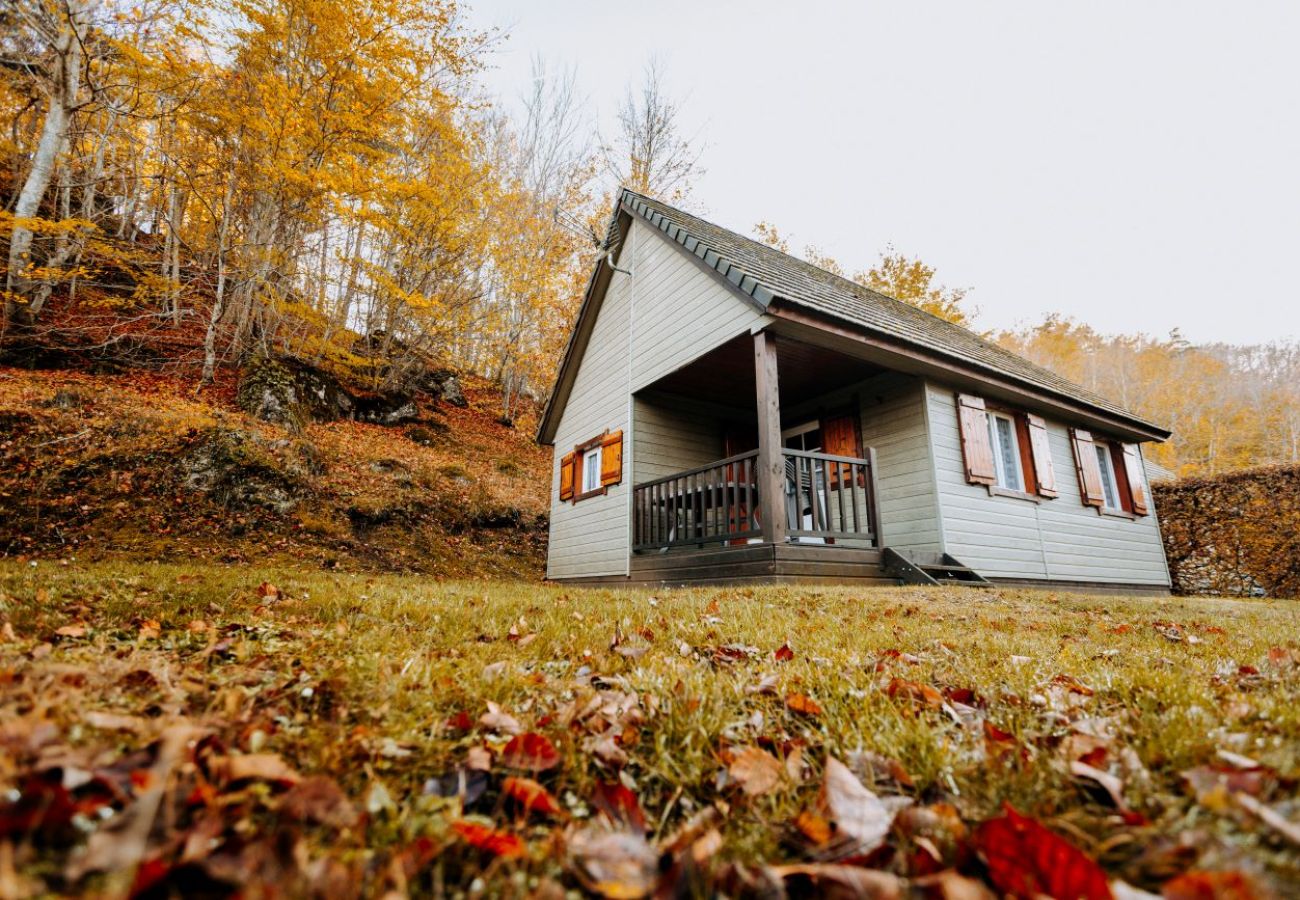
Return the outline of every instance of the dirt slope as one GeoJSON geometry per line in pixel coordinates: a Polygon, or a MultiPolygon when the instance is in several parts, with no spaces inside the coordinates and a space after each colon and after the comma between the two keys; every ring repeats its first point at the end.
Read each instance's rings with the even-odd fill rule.
{"type": "Polygon", "coordinates": [[[412,571],[444,576],[540,577],[545,539],[547,452],[532,443],[532,422],[508,429],[495,421],[495,398],[485,383],[466,382],[467,409],[423,400],[418,421],[398,428],[347,422],[308,425],[300,434],[251,419],[233,405],[233,375],[200,392],[192,379],[152,374],[97,375],[0,369],[0,556],[228,562],[274,561],[344,569],[412,571]]]}

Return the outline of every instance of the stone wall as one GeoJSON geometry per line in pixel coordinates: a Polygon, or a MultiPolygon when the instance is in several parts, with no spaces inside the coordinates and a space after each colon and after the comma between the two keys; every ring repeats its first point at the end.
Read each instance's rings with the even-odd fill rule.
{"type": "Polygon", "coordinates": [[[1240,471],[1213,477],[1192,478],[1153,484],[1174,590],[1180,593],[1300,598],[1300,466],[1278,466],[1240,471]]]}

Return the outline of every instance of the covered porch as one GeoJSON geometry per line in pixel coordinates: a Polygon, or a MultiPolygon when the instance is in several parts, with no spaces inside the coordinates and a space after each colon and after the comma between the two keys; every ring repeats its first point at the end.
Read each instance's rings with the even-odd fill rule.
{"type": "Polygon", "coordinates": [[[633,440],[632,573],[661,580],[671,571],[687,579],[825,575],[840,581],[847,576],[881,578],[882,525],[876,451],[862,440],[861,403],[851,389],[886,370],[864,360],[766,331],[737,337],[637,393],[633,440]]]}

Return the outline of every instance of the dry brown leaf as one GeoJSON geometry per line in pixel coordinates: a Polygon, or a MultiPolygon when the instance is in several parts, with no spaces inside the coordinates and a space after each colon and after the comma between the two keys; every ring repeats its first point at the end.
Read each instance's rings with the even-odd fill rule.
{"type": "Polygon", "coordinates": [[[853,853],[865,854],[882,844],[891,827],[893,816],[877,796],[865,787],[843,763],[833,757],[827,757],[818,804],[821,814],[835,824],[840,834],[846,836],[854,842],[853,853]]]}
{"type": "Polygon", "coordinates": [[[83,716],[83,720],[91,727],[107,731],[121,731],[141,733],[148,727],[145,719],[130,715],[92,710],[86,712],[83,716]]]}
{"type": "Polygon", "coordinates": [[[784,770],[780,762],[770,754],[758,747],[751,746],[745,748],[736,754],[727,771],[748,796],[757,796],[768,793],[780,783],[784,770]]]}
{"type": "Polygon", "coordinates": [[[281,800],[278,808],[282,815],[295,820],[313,822],[337,828],[353,827],[359,820],[359,814],[335,780],[326,776],[312,776],[302,780],[288,791],[281,800]]]}
{"type": "Polygon", "coordinates": [[[491,771],[493,760],[492,752],[487,747],[480,745],[476,745],[469,748],[466,757],[466,768],[473,770],[487,772],[491,771]]]}
{"type": "Polygon", "coordinates": [[[486,729],[506,734],[516,735],[522,731],[522,727],[517,719],[503,712],[496,702],[487,701],[488,711],[480,717],[479,724],[486,729]]]}
{"type": "Polygon", "coordinates": [[[640,833],[622,829],[612,829],[593,824],[570,832],[566,841],[569,866],[584,887],[601,897],[634,900],[649,896],[654,890],[657,883],[659,855],[640,833]]]}
{"type": "Polygon", "coordinates": [[[1093,781],[1104,789],[1117,809],[1123,811],[1127,810],[1127,806],[1123,796],[1123,783],[1120,778],[1100,769],[1094,767],[1080,760],[1075,760],[1070,763],[1070,771],[1073,775],[1093,781]]]}
{"type": "Polygon", "coordinates": [[[211,763],[211,767],[230,783],[248,780],[255,780],[290,785],[297,783],[300,779],[299,774],[276,753],[253,753],[218,758],[211,763]]]}
{"type": "Polygon", "coordinates": [[[807,895],[858,900],[894,900],[903,896],[904,882],[896,876],[885,872],[850,865],[815,863],[794,865],[774,866],[767,868],[780,881],[806,885],[805,889],[799,892],[800,896],[807,895]]]}
{"type": "Polygon", "coordinates": [[[787,708],[794,712],[805,715],[812,716],[818,716],[822,714],[823,710],[821,706],[815,701],[806,695],[798,693],[792,693],[787,696],[785,701],[787,708]]]}

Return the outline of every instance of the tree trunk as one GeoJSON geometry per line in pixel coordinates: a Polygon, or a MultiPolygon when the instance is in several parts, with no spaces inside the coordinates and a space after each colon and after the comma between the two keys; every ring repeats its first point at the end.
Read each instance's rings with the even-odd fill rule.
{"type": "Polygon", "coordinates": [[[37,217],[56,166],[58,154],[66,139],[70,117],[79,91],[81,72],[82,42],[88,27],[90,3],[71,0],[66,6],[54,48],[57,63],[50,86],[49,106],[29,173],[14,208],[15,224],[11,237],[6,280],[7,291],[4,308],[5,327],[19,314],[18,298],[29,299],[35,286],[26,276],[34,234],[26,221],[37,217]]]}

